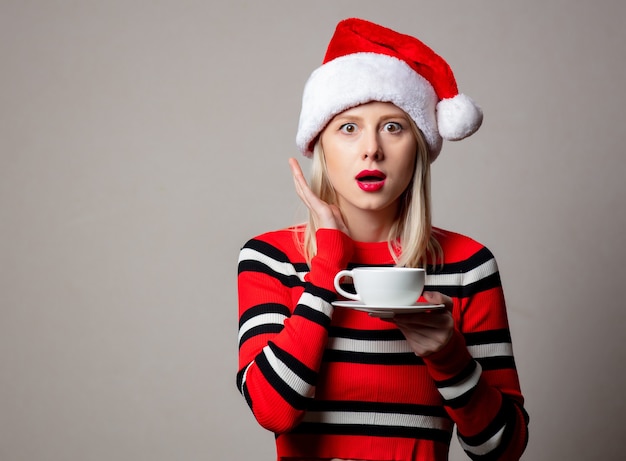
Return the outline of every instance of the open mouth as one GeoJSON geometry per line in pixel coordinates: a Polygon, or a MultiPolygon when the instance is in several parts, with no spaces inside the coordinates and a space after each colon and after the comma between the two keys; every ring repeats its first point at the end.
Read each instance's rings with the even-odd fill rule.
{"type": "Polygon", "coordinates": [[[367,182],[369,183],[374,182],[378,182],[382,181],[386,178],[385,174],[379,171],[373,171],[365,170],[356,175],[356,180],[362,182],[367,182]]]}
{"type": "Polygon", "coordinates": [[[372,171],[368,170],[364,170],[357,175],[356,178],[358,186],[365,192],[374,192],[378,191],[383,188],[385,183],[386,175],[383,173],[377,170],[372,171]]]}
{"type": "Polygon", "coordinates": [[[364,182],[374,182],[381,181],[381,178],[374,176],[364,176],[366,177],[362,177],[358,178],[359,181],[364,182]]]}

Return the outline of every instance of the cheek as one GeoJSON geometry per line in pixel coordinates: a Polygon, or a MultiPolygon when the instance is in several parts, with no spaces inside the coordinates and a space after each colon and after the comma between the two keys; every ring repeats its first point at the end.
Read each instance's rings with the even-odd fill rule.
{"type": "Polygon", "coordinates": [[[326,171],[328,179],[333,188],[337,185],[346,180],[347,172],[349,171],[347,163],[344,160],[342,163],[342,155],[334,155],[337,153],[331,150],[330,152],[325,152],[325,159],[326,171]]]}
{"type": "MultiPolygon", "coordinates": [[[[402,192],[405,192],[410,186],[413,180],[413,174],[407,173],[406,176],[404,176],[402,183],[402,192]]],[[[411,171],[409,170],[407,169],[407,171],[411,171]]]]}
{"type": "Polygon", "coordinates": [[[406,159],[408,160],[404,163],[401,170],[405,173],[404,178],[405,186],[408,187],[412,180],[416,170],[417,154],[416,154],[406,159]]]}
{"type": "Polygon", "coordinates": [[[333,159],[326,156],[325,162],[326,168],[327,177],[332,186],[336,182],[338,173],[342,170],[333,159]]]}

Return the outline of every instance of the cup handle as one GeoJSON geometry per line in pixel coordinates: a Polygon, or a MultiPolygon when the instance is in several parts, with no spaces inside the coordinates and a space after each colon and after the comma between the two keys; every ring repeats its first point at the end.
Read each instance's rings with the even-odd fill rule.
{"type": "Polygon", "coordinates": [[[342,270],[335,275],[334,282],[334,286],[338,293],[346,298],[351,299],[357,301],[361,301],[360,295],[356,294],[347,292],[341,288],[340,284],[340,280],[344,277],[348,276],[352,277],[352,271],[348,270],[342,270]]]}

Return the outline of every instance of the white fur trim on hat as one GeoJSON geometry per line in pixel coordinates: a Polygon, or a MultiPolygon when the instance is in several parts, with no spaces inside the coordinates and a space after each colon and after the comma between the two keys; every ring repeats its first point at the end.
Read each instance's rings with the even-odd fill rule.
{"type": "MultiPolygon", "coordinates": [[[[327,62],[313,72],[306,83],[302,100],[302,107],[296,141],[297,146],[304,155],[310,157],[315,140],[331,119],[336,115],[352,107],[372,101],[390,102],[407,112],[422,132],[429,147],[431,161],[435,160],[441,149],[442,139],[437,126],[436,110],[438,98],[431,84],[402,60],[382,54],[365,52],[346,55],[327,62]]],[[[440,117],[449,118],[444,104],[440,117]]]]}

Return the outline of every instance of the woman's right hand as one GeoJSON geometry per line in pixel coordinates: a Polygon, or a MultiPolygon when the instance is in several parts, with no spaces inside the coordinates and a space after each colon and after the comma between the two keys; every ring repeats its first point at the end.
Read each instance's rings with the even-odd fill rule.
{"type": "Polygon", "coordinates": [[[323,201],[314,194],[309,186],[298,162],[295,158],[290,158],[289,161],[295,185],[296,192],[312,214],[319,228],[337,229],[349,235],[349,231],[344,221],[339,208],[335,205],[331,205],[323,201]]]}

